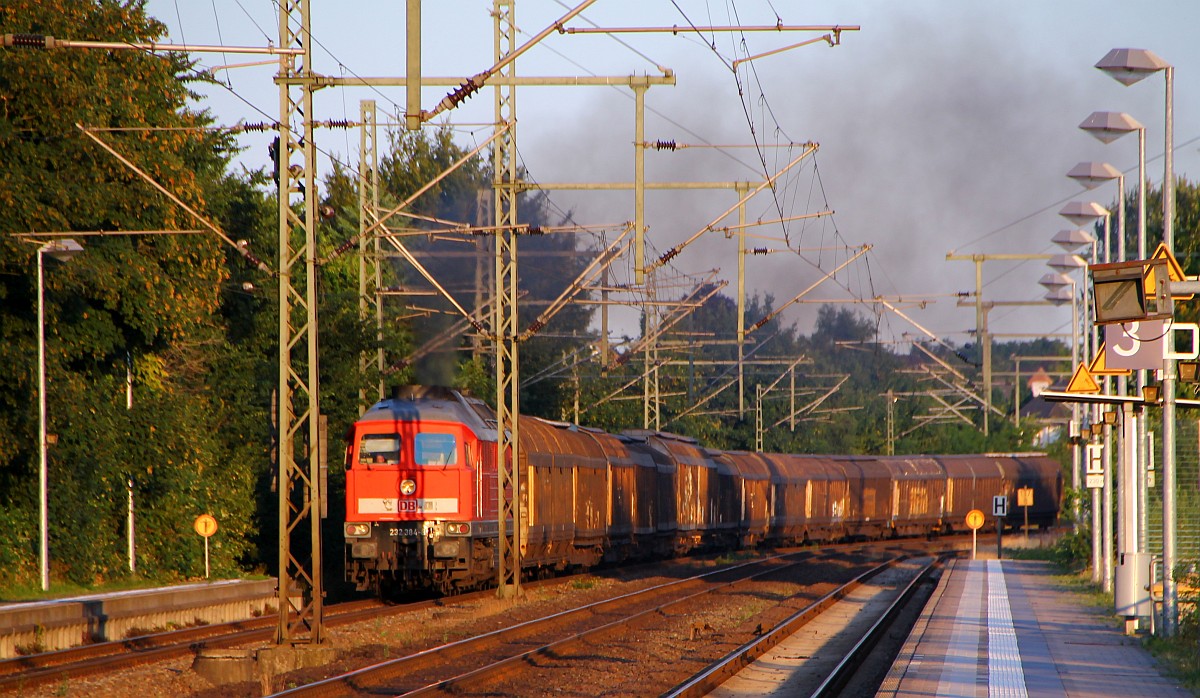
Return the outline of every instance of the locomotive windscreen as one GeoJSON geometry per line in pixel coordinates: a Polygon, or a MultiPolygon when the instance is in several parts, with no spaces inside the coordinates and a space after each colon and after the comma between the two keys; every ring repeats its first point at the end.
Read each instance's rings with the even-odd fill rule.
{"type": "Polygon", "coordinates": [[[399,434],[367,434],[362,437],[359,447],[359,461],[365,463],[375,463],[398,464],[399,460],[401,443],[399,434]]]}

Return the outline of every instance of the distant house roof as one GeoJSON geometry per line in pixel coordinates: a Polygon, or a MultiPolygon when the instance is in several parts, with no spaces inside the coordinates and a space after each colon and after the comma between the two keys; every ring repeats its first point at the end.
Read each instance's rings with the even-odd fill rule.
{"type": "Polygon", "coordinates": [[[1072,415],[1069,404],[1061,402],[1050,402],[1036,395],[1024,403],[1021,407],[1021,420],[1030,419],[1054,423],[1068,423],[1072,415]]]}
{"type": "Polygon", "coordinates": [[[1037,397],[1055,382],[1046,372],[1043,368],[1039,367],[1035,373],[1029,378],[1027,384],[1033,396],[1037,397]]]}

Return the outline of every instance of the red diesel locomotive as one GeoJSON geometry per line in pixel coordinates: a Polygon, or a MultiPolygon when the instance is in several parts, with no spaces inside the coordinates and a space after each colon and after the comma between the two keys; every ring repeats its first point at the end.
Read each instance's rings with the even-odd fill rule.
{"type": "MultiPolygon", "coordinates": [[[[964,515],[974,507],[990,511],[993,495],[1006,495],[1014,506],[1018,487],[1034,488],[1034,504],[1028,511],[1030,525],[1049,526],[1056,521],[1062,497],[1062,477],[1058,463],[1042,454],[992,454],[957,456],[810,456],[721,451],[702,448],[694,439],[668,433],[639,430],[617,434],[524,416],[519,421],[519,536],[524,576],[532,577],[607,561],[678,555],[697,550],[891,536],[929,535],[965,529],[964,515]]],[[[496,577],[498,523],[495,413],[481,401],[447,388],[409,385],[371,407],[350,429],[346,453],[345,575],[360,590],[436,589],[449,594],[490,585],[496,577]]]]}

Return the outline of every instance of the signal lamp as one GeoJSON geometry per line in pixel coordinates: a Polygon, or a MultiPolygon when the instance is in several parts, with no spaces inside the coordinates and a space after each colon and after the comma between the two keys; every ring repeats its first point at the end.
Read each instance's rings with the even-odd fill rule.
{"type": "Polygon", "coordinates": [[[1158,280],[1167,278],[1167,263],[1165,259],[1090,265],[1095,303],[1095,324],[1116,324],[1146,320],[1170,318],[1169,304],[1159,304],[1156,286],[1158,280]]]}
{"type": "Polygon", "coordinates": [[[369,535],[371,527],[369,523],[344,523],[344,533],[345,537],[365,537],[369,535]]]}

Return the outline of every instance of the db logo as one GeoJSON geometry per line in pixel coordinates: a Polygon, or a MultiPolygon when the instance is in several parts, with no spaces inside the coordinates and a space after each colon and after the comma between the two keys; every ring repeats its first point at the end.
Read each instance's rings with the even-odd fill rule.
{"type": "Polygon", "coordinates": [[[406,479],[401,482],[400,487],[400,492],[404,495],[411,495],[415,493],[416,487],[415,482],[411,480],[406,479]]]}

